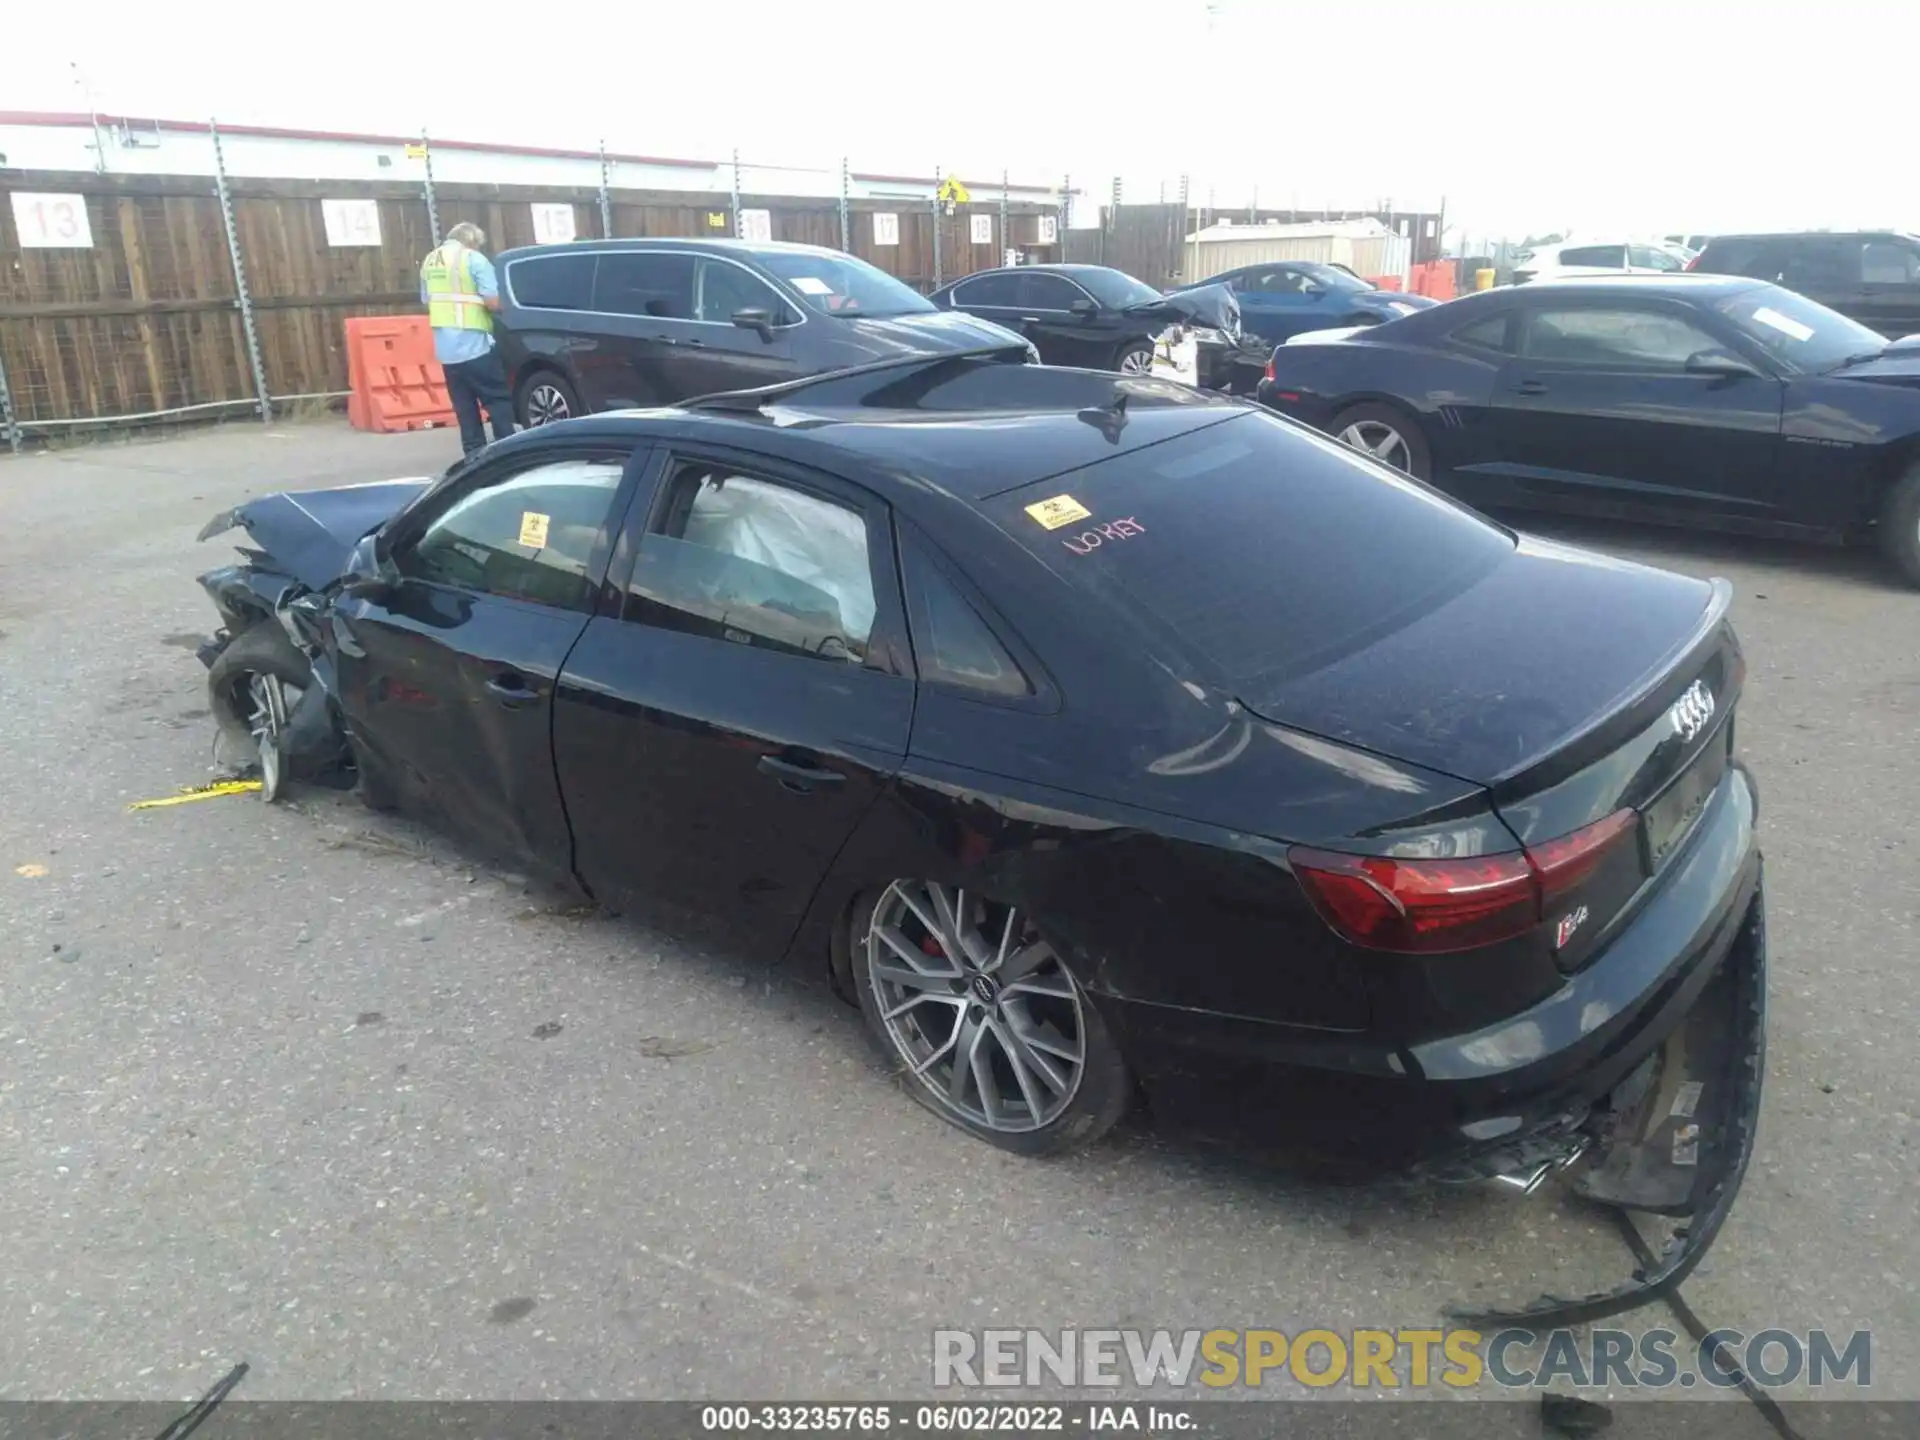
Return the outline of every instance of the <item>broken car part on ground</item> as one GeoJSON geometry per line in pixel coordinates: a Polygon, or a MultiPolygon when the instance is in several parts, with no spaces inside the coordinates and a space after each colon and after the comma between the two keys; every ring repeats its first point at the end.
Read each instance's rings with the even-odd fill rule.
{"type": "Polygon", "coordinates": [[[213,522],[248,530],[247,562],[202,577],[224,624],[203,652],[223,728],[271,751],[275,779],[350,768],[371,804],[425,810],[513,862],[577,885],[609,909],[687,910],[742,955],[824,964],[914,1098],[960,1129],[1012,1152],[1047,1153],[1091,1142],[1142,1095],[1161,1125],[1282,1143],[1352,1165],[1531,1187],[1559,1169],[1590,1199],[1685,1222],[1661,1259],[1618,1290],[1477,1318],[1544,1325],[1617,1313],[1672,1290],[1713,1242],[1750,1156],[1764,1054],[1765,924],[1755,788],[1733,745],[1745,662],[1727,617],[1730,589],[1512,534],[1358,453],[1246,405],[1165,382],[967,357],[917,358],[652,412],[592,417],[500,441],[439,478],[257,500],[213,522]],[[265,676],[282,704],[254,704],[265,676]]]}

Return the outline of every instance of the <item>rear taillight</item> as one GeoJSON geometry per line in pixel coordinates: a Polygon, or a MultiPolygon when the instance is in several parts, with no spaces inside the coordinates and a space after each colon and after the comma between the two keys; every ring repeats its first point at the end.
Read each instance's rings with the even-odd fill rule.
{"type": "Polygon", "coordinates": [[[1689,257],[1683,267],[1683,271],[1695,271],[1704,252],[1699,252],[1689,257]]]}
{"type": "Polygon", "coordinates": [[[1276,377],[1275,366],[1275,357],[1271,354],[1264,371],[1264,378],[1269,381],[1273,381],[1276,377]]]}
{"type": "Polygon", "coordinates": [[[1363,948],[1407,954],[1440,954],[1480,948],[1527,933],[1590,878],[1618,844],[1635,833],[1636,813],[1627,808],[1568,835],[1514,852],[1463,859],[1412,859],[1352,855],[1294,846],[1288,857],[1299,883],[1323,920],[1341,937],[1363,948]]]}

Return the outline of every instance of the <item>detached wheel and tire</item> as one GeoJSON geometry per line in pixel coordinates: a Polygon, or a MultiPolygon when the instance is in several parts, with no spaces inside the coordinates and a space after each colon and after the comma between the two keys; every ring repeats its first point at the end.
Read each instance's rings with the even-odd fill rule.
{"type": "Polygon", "coordinates": [[[1330,427],[1332,434],[1342,442],[1422,481],[1430,479],[1431,459],[1426,440],[1417,423],[1403,412],[1383,404],[1368,403],[1352,407],[1337,416],[1330,427]]]}
{"type": "Polygon", "coordinates": [[[1121,374],[1134,375],[1151,375],[1156,351],[1150,343],[1137,341],[1124,344],[1116,355],[1113,368],[1121,374]]]}
{"type": "Polygon", "coordinates": [[[1131,1091],[1118,1048],[1088,997],[1026,914],[969,891],[918,880],[899,880],[855,907],[850,942],[854,987],[873,1042],[916,1100],[954,1125],[1001,1148],[1026,1155],[1056,1154],[1089,1144],[1111,1129],[1124,1113],[1131,1091]]]}
{"type": "Polygon", "coordinates": [[[310,664],[276,623],[265,619],[236,636],[213,662],[208,675],[210,705],[224,736],[249,756],[261,775],[263,800],[275,801],[284,786],[289,766],[281,748],[287,721],[313,679],[310,664]]]}
{"type": "Polygon", "coordinates": [[[585,413],[577,394],[565,379],[552,371],[536,370],[524,377],[516,386],[515,399],[516,414],[521,427],[532,428],[576,417],[585,413]]]}
{"type": "Polygon", "coordinates": [[[1920,463],[1909,468],[1891,487],[1884,498],[1878,519],[1877,538],[1883,553],[1909,585],[1920,587],[1920,463]]]}

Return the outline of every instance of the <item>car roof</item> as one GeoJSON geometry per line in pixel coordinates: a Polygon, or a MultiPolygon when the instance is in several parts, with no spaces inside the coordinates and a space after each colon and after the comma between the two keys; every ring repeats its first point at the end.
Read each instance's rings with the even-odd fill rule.
{"type": "Polygon", "coordinates": [[[1430,315],[1443,308],[1451,315],[1460,313],[1464,307],[1487,308],[1526,294],[1549,292],[1556,295],[1651,295],[1682,300],[1734,293],[1769,283],[1751,277],[1702,272],[1649,274],[1620,272],[1583,275],[1544,275],[1521,286],[1506,286],[1461,296],[1445,306],[1419,311],[1419,315],[1430,315]]]}
{"type": "Polygon", "coordinates": [[[853,258],[843,251],[828,247],[785,242],[696,237],[643,237],[639,238],[580,239],[571,242],[520,246],[500,253],[495,259],[505,261],[552,254],[665,250],[691,251],[748,258],[760,255],[798,255],[844,259],[853,258]]]}
{"type": "Polygon", "coordinates": [[[1870,237],[1911,237],[1911,232],[1894,227],[1865,227],[1834,230],[1762,230],[1715,233],[1709,237],[1710,241],[1768,239],[1786,240],[1809,239],[1844,239],[1870,237]]]}
{"type": "MultiPolygon", "coordinates": [[[[826,375],[787,387],[759,408],[707,408],[700,402],[652,409],[603,412],[563,422],[568,435],[581,439],[697,441],[739,446],[865,481],[892,500],[903,491],[937,490],[967,504],[1253,412],[1253,405],[1163,379],[979,359],[927,357],[927,367],[903,366],[876,374],[826,375]],[[1109,408],[1122,393],[1128,398],[1122,412],[1109,408]]],[[[522,443],[521,436],[554,435],[556,427],[539,427],[497,443],[506,446],[522,443]]]]}
{"type": "Polygon", "coordinates": [[[1113,267],[1075,262],[1040,263],[998,267],[992,269],[970,272],[944,284],[943,289],[985,275],[1009,273],[1046,273],[1070,276],[1081,274],[1127,274],[1113,267]]]}

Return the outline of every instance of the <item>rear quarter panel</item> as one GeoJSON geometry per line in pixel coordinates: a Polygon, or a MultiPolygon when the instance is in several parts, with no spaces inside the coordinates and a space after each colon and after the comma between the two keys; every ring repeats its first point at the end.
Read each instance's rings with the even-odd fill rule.
{"type": "Polygon", "coordinates": [[[1302,396],[1297,408],[1282,403],[1279,408],[1324,429],[1349,406],[1366,402],[1388,403],[1417,419],[1431,450],[1436,473],[1487,459],[1489,410],[1501,360],[1461,350],[1435,348],[1371,337],[1349,341],[1279,346],[1273,354],[1273,385],[1302,396]]]}

